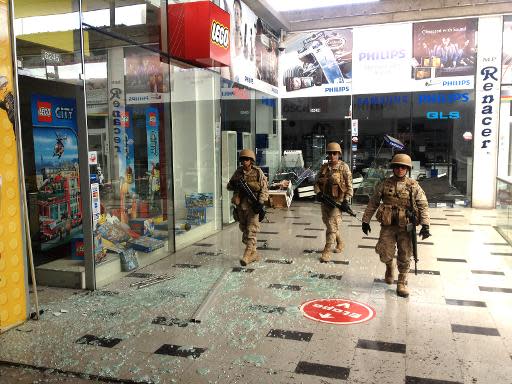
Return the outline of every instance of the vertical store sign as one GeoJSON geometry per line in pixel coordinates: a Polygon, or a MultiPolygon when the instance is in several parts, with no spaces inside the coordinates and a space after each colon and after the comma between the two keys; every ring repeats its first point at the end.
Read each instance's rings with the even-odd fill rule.
{"type": "Polygon", "coordinates": [[[155,166],[159,166],[159,120],[158,109],[151,107],[146,109],[146,126],[147,142],[148,164],[148,172],[151,173],[155,166]]]}
{"type": "Polygon", "coordinates": [[[114,166],[113,173],[114,178],[125,177],[126,167],[126,153],[125,149],[126,145],[125,128],[127,121],[127,116],[125,108],[124,70],[124,52],[123,48],[116,47],[108,50],[108,68],[109,72],[108,77],[110,80],[108,85],[109,93],[109,135],[112,139],[110,146],[114,161],[114,166]]]}
{"type": "Polygon", "coordinates": [[[16,139],[14,133],[14,106],[11,47],[10,40],[8,0],[0,0],[0,135],[2,139],[0,143],[0,333],[24,321],[27,317],[27,291],[23,251],[21,209],[16,139]]]}
{"type": "Polygon", "coordinates": [[[486,208],[491,209],[495,207],[495,202],[497,162],[497,145],[499,121],[501,64],[502,30],[502,17],[497,15],[492,17],[483,17],[479,18],[478,49],[476,80],[475,125],[474,144],[473,191],[473,198],[472,205],[476,208],[486,208]]]}

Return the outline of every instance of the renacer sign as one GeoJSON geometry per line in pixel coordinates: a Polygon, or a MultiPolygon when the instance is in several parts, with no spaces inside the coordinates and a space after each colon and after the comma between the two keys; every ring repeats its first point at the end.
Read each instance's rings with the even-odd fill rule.
{"type": "Polygon", "coordinates": [[[474,148],[473,181],[473,194],[472,205],[476,208],[495,208],[495,200],[498,146],[497,142],[498,138],[501,78],[502,16],[480,17],[478,28],[478,45],[479,49],[477,62],[476,81],[474,148]]]}

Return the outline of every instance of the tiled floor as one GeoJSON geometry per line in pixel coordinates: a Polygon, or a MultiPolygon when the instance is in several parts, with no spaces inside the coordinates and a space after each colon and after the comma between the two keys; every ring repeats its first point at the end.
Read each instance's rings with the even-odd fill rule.
{"type": "MultiPolygon", "coordinates": [[[[318,259],[324,238],[319,205],[295,201],[290,210],[275,210],[269,214],[270,223],[263,224],[258,243],[263,260],[242,269],[238,261],[243,250],[236,224],[178,253],[176,263],[166,258],[112,284],[101,291],[89,292],[45,288],[40,294],[45,300],[45,313],[39,322],[31,321],[0,336],[0,360],[38,368],[85,375],[88,379],[151,383],[440,383],[512,383],[512,249],[494,229],[494,211],[431,208],[433,237],[419,243],[418,275],[410,274],[409,283],[411,295],[408,299],[397,298],[394,287],[383,283],[384,268],[374,251],[379,228],[372,220],[372,234],[364,236],[356,219],[344,218],[342,235],[347,245],[343,254],[334,254],[334,263],[320,263],[318,259]],[[316,322],[303,316],[300,307],[305,301],[324,298],[344,298],[367,304],[375,310],[376,316],[367,322],[350,325],[339,325],[316,322]],[[172,278],[138,290],[137,283],[164,273],[172,278]]],[[[8,375],[0,366],[0,382],[14,382],[22,376],[8,375]]],[[[363,207],[355,206],[359,218],[363,207]]]]}

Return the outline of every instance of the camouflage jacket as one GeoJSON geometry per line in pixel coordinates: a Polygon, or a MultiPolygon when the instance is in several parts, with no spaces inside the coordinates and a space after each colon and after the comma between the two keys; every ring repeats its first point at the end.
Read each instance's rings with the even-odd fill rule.
{"type": "Polygon", "coordinates": [[[243,178],[247,183],[249,187],[254,193],[260,203],[263,203],[268,200],[269,196],[267,179],[263,172],[259,167],[253,165],[249,171],[244,171],[243,166],[238,167],[236,171],[235,171],[227,185],[227,189],[235,192],[232,201],[235,205],[239,206],[243,209],[248,209],[251,205],[248,197],[239,193],[237,184],[239,179],[243,178]]]}
{"type": "Polygon", "coordinates": [[[341,201],[349,198],[353,196],[352,177],[351,172],[347,164],[340,160],[337,164],[332,167],[328,164],[323,164],[317,174],[314,189],[315,193],[323,192],[337,201],[341,201]]]}
{"type": "Polygon", "coordinates": [[[382,181],[376,188],[370,199],[362,219],[363,222],[369,223],[373,215],[377,210],[376,219],[383,225],[398,225],[402,227],[406,225],[409,221],[407,211],[411,209],[410,198],[410,193],[412,192],[413,208],[416,215],[416,221],[418,225],[429,225],[430,221],[427,198],[423,190],[416,181],[407,177],[400,181],[395,175],[382,181]]]}

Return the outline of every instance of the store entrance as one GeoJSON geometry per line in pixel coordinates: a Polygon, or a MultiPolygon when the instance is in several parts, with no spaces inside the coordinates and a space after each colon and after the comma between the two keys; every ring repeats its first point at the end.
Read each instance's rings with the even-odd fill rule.
{"type": "MultiPolygon", "coordinates": [[[[314,175],[319,169],[325,158],[326,145],[330,142],[339,142],[343,150],[342,158],[348,165],[352,164],[352,156],[350,106],[351,98],[347,96],[333,96],[329,97],[291,98],[282,99],[282,148],[285,155],[282,162],[283,167],[287,168],[280,171],[292,171],[297,174],[302,169],[308,169],[312,171],[309,177],[302,181],[298,187],[303,188],[310,186],[314,183],[314,175]]],[[[298,196],[303,197],[298,189],[298,196]]]]}

